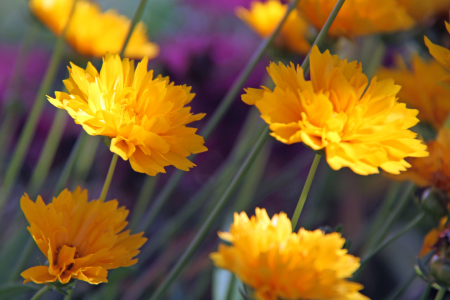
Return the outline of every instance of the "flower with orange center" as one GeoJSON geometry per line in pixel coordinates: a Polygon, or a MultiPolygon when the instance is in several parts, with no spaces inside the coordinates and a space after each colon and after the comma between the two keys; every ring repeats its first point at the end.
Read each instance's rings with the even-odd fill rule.
{"type": "Polygon", "coordinates": [[[422,187],[430,186],[434,187],[450,196],[450,129],[443,127],[439,132],[436,140],[429,141],[427,144],[430,155],[428,157],[420,158],[411,158],[407,161],[413,166],[406,172],[404,172],[397,176],[390,176],[398,180],[410,180],[422,187]]]}
{"type": "MultiPolygon", "coordinates": [[[[264,3],[257,1],[252,2],[250,10],[240,7],[236,11],[237,16],[243,20],[257,33],[262,37],[266,37],[272,34],[286,13],[288,8],[287,4],[283,4],[278,0],[270,0],[264,3]]],[[[282,27],[280,32],[275,41],[276,44],[293,52],[301,54],[307,54],[311,46],[305,37],[308,35],[308,24],[300,15],[299,10],[293,10],[289,15],[282,27]]]]}
{"type": "Polygon", "coordinates": [[[49,101],[58,108],[65,109],[70,114],[77,124],[82,125],[87,134],[107,136],[111,138],[110,150],[131,163],[132,168],[136,171],[153,176],[160,172],[165,173],[164,167],[170,165],[186,171],[195,166],[187,157],[192,153],[199,153],[207,150],[202,137],[195,134],[196,129],[185,126],[194,121],[202,119],[205,114],[192,114],[189,107],[184,107],[195,97],[187,86],[177,86],[169,82],[169,78],[160,76],[153,78],[153,71],[147,72],[148,59],[144,58],[134,69],[134,61],[126,59],[122,61],[118,55],[112,55],[108,53],[103,60],[103,64],[100,74],[90,62],[85,70],[73,64],[69,70],[70,78],[63,81],[69,93],[61,92],[56,92],[56,98],[48,97],[49,101]]]}
{"type": "Polygon", "coordinates": [[[305,80],[302,67],[291,65],[286,67],[281,63],[271,63],[267,70],[276,85],[273,91],[265,87],[261,89],[248,88],[242,98],[245,103],[256,106],[260,110],[263,120],[270,125],[271,135],[283,143],[290,144],[302,142],[315,150],[325,149],[327,162],[335,170],[348,166],[355,172],[362,175],[377,173],[379,167],[390,173],[397,174],[410,166],[403,158],[410,156],[417,157],[427,156],[426,147],[409,128],[420,122],[416,117],[419,111],[406,108],[405,103],[398,103],[396,95],[401,88],[391,79],[379,81],[374,77],[368,86],[368,79],[362,72],[361,64],[346,61],[330,55],[329,51],[321,54],[317,47],[313,47],[310,59],[311,81],[305,80]]]}
{"type": "Polygon", "coordinates": [[[45,204],[40,196],[33,203],[26,193],[21,199],[21,207],[29,224],[28,229],[39,248],[48,260],[48,265],[32,267],[22,272],[21,276],[25,279],[24,283],[32,281],[36,283],[43,284],[58,281],[65,284],[74,279],[82,280],[93,284],[108,282],[107,278],[108,270],[132,265],[136,263],[138,259],[132,259],[139,253],[139,249],[147,239],[142,237],[143,233],[131,235],[129,230],[123,231],[127,224],[126,219],[128,212],[123,206],[119,208],[117,200],[102,202],[98,200],[88,201],[87,189],[82,191],[79,186],[73,193],[65,190],[49,204],[45,204]]]}
{"type": "Polygon", "coordinates": [[[396,59],[396,64],[395,68],[382,68],[377,75],[379,79],[389,78],[393,78],[397,84],[403,86],[398,94],[399,100],[407,104],[408,106],[419,110],[418,118],[423,122],[428,122],[436,128],[440,128],[444,124],[447,117],[450,112],[450,92],[442,87],[436,84],[436,82],[446,76],[450,75],[437,61],[433,60],[425,61],[418,55],[414,54],[411,61],[411,69],[408,68],[403,60],[399,55],[396,59]]]}
{"type": "MultiPolygon", "coordinates": [[[[83,55],[100,57],[104,55],[108,52],[116,53],[120,52],[123,46],[131,24],[130,20],[113,10],[102,12],[98,5],[86,0],[79,0],[75,5],[74,12],[67,30],[65,37],[69,44],[78,52],[83,55]]],[[[61,35],[69,19],[71,10],[75,0],[30,0],[29,5],[31,10],[37,18],[45,24],[56,35],[61,35]]],[[[157,56],[159,51],[158,45],[150,42],[147,37],[145,25],[141,22],[135,27],[128,44],[125,53],[125,57],[140,58],[146,56],[151,59],[157,56]]]]}
{"type": "Polygon", "coordinates": [[[400,6],[404,7],[409,15],[414,18],[418,22],[423,22],[438,14],[446,12],[450,9],[450,0],[431,0],[421,1],[401,0],[397,0],[400,6]]]}
{"type": "MultiPolygon", "coordinates": [[[[346,0],[335,19],[329,30],[329,34],[333,36],[344,36],[351,37],[367,35],[378,33],[391,32],[406,30],[410,28],[414,25],[414,21],[407,13],[404,8],[400,6],[396,0],[380,0],[376,1],[368,0],[346,0]]],[[[337,2],[336,0],[300,0],[298,6],[300,10],[308,21],[312,23],[319,30],[323,27],[328,17],[331,13],[337,2]]]]}
{"type": "Polygon", "coordinates": [[[297,232],[292,232],[291,222],[284,213],[276,214],[270,219],[265,209],[256,208],[256,216],[249,218],[245,212],[235,213],[229,232],[219,232],[219,237],[232,245],[220,244],[218,251],[209,255],[216,266],[228,270],[233,273],[246,284],[254,289],[254,297],[258,300],[299,299],[354,300],[366,300],[369,299],[358,292],[363,288],[360,284],[346,280],[360,267],[359,258],[349,255],[343,247],[345,240],[338,232],[327,234],[319,230],[309,231],[302,228],[297,232]]]}

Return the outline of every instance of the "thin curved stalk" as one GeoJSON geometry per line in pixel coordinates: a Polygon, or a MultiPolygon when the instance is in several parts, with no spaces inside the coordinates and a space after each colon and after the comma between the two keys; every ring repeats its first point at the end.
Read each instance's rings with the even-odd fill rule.
{"type": "MultiPolygon", "coordinates": [[[[231,106],[247,80],[261,58],[275,38],[276,37],[291,11],[295,8],[299,0],[294,0],[290,5],[285,15],[272,34],[263,40],[253,54],[250,59],[233,84],[203,129],[199,134],[206,140],[217,126],[231,106]]],[[[171,177],[162,190],[158,195],[150,208],[145,218],[145,224],[144,228],[148,228],[154,221],[159,212],[173,191],[180,181],[185,172],[177,170],[171,177]]],[[[197,156],[191,154],[190,159],[192,160],[197,156]]]]}
{"type": "Polygon", "coordinates": [[[321,154],[316,154],[312,164],[303,189],[302,191],[298,202],[292,218],[292,230],[295,231],[298,221],[299,218],[303,208],[312,183],[313,179],[321,158],[321,154]]]}
{"type": "Polygon", "coordinates": [[[39,290],[34,295],[30,300],[37,300],[41,298],[45,292],[47,292],[49,289],[48,285],[45,285],[44,287],[39,290]]]}
{"type": "Polygon", "coordinates": [[[110,186],[115,169],[118,158],[118,156],[115,152],[112,158],[104,184],[101,194],[100,199],[101,202],[104,202],[110,186]]]}
{"type": "Polygon", "coordinates": [[[29,148],[31,141],[36,129],[36,125],[38,121],[44,106],[46,100],[45,95],[49,93],[51,87],[55,77],[60,62],[61,62],[64,51],[65,41],[65,36],[70,20],[73,15],[75,6],[78,1],[74,1],[68,21],[62,34],[58,38],[53,51],[52,56],[45,75],[36,97],[33,107],[29,115],[22,132],[10,163],[7,169],[5,177],[0,190],[0,212],[16,180],[26,154],[29,148]]]}

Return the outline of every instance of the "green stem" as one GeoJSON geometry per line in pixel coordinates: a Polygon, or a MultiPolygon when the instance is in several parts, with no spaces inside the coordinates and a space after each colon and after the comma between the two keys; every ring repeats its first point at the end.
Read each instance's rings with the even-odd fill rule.
{"type": "Polygon", "coordinates": [[[24,247],[16,264],[15,265],[13,270],[10,275],[9,280],[11,282],[16,281],[19,276],[25,265],[29,257],[33,251],[34,249],[34,244],[35,246],[34,240],[30,237],[26,243],[24,247]]]}
{"type": "Polygon", "coordinates": [[[48,135],[46,139],[45,145],[41,151],[39,159],[32,176],[27,190],[29,194],[32,199],[36,197],[44,182],[47,177],[57,149],[59,145],[65,125],[67,118],[67,112],[63,110],[58,109],[55,117],[53,121],[52,126],[48,135]]]}
{"type": "Polygon", "coordinates": [[[64,186],[67,181],[69,177],[75,161],[78,155],[80,150],[84,144],[87,138],[87,134],[82,130],[80,132],[68,158],[65,163],[65,164],[53,191],[53,196],[57,197],[62,190],[63,190],[64,186]]]}
{"type": "Polygon", "coordinates": [[[145,210],[148,206],[149,202],[154,191],[157,180],[157,177],[153,176],[147,176],[144,181],[142,185],[138,199],[136,203],[133,208],[133,212],[130,221],[130,228],[133,233],[136,230],[138,225],[141,220],[145,210]]]}
{"type": "Polygon", "coordinates": [[[427,300],[432,288],[432,285],[429,283],[426,288],[423,295],[422,294],[421,300],[427,300]]]}
{"type": "MultiPolygon", "coordinates": [[[[272,34],[263,40],[253,54],[250,59],[220,103],[218,107],[201,132],[200,135],[206,140],[222,119],[241,90],[243,86],[261,58],[280,30],[290,12],[294,9],[299,0],[294,0],[289,7],[285,15],[272,34]]],[[[154,220],[173,191],[180,181],[185,172],[177,170],[171,177],[157,197],[150,208],[145,220],[144,228],[150,227],[154,220]]],[[[190,159],[193,160],[196,156],[191,154],[190,159]]]]}
{"type": "Polygon", "coordinates": [[[406,290],[411,283],[415,280],[417,276],[416,272],[412,272],[412,273],[404,283],[397,289],[395,291],[388,299],[389,300],[395,300],[399,298],[406,290]]]}
{"type": "Polygon", "coordinates": [[[118,157],[118,155],[114,153],[111,162],[105,182],[101,193],[100,200],[102,202],[104,202],[108,191],[110,186],[111,181],[113,176],[117,161],[118,157]]]}
{"type": "MultiPolygon", "coordinates": [[[[372,240],[373,241],[370,246],[376,245],[380,243],[386,236],[389,232],[390,229],[394,223],[398,218],[405,208],[409,202],[411,193],[416,186],[412,183],[408,183],[403,193],[401,198],[399,199],[397,207],[390,213],[389,218],[385,221],[384,225],[381,229],[377,230],[372,240]]],[[[369,248],[364,252],[366,253],[370,252],[371,248],[369,248]]]]}
{"type": "Polygon", "coordinates": [[[43,297],[43,294],[49,290],[49,289],[48,285],[46,285],[43,287],[34,294],[34,296],[29,300],[38,300],[42,295],[43,297]]]}
{"type": "Polygon", "coordinates": [[[232,181],[228,188],[219,200],[213,210],[192,241],[178,262],[172,269],[167,277],[161,285],[159,286],[150,299],[155,300],[161,297],[187,264],[195,252],[210,230],[216,219],[222,211],[230,197],[244,177],[245,174],[257,156],[268,137],[269,128],[267,126],[266,128],[259,137],[256,143],[232,181]]]}
{"type": "Polygon", "coordinates": [[[356,273],[355,271],[353,278],[357,278],[361,273],[366,266],[369,260],[372,258],[382,250],[388,245],[419,224],[425,217],[425,213],[420,213],[417,217],[410,221],[404,228],[385,240],[376,248],[371,252],[363,257],[360,267],[356,273]]]}
{"type": "MultiPolygon", "coordinates": [[[[27,152],[36,128],[36,126],[44,106],[46,100],[45,95],[49,93],[51,87],[57,72],[58,67],[63,55],[65,43],[65,34],[69,25],[66,25],[62,35],[58,38],[53,51],[51,59],[42,83],[37,94],[33,107],[29,115],[16,147],[10,164],[7,170],[0,192],[0,212],[16,180],[24,159],[27,152]]],[[[74,1],[67,24],[69,24],[74,11],[74,7],[77,1],[74,1]]]]}
{"type": "Polygon", "coordinates": [[[370,230],[364,234],[368,238],[364,242],[365,244],[362,253],[366,253],[370,251],[367,250],[373,249],[376,235],[378,235],[380,228],[385,222],[389,216],[391,212],[397,197],[400,187],[400,183],[398,182],[392,181],[388,191],[386,194],[381,206],[377,213],[375,217],[372,221],[370,226],[370,230]]]}
{"type": "Polygon", "coordinates": [[[3,145],[0,148],[0,176],[3,172],[3,167],[5,162],[5,158],[8,152],[9,146],[16,131],[18,126],[18,121],[16,115],[10,112],[10,113],[6,114],[5,118],[4,118],[0,128],[0,145],[3,145]]]}
{"type": "Polygon", "coordinates": [[[64,298],[63,300],[70,300],[72,296],[73,292],[74,289],[69,289],[71,290],[68,290],[67,294],[64,298]]]}
{"type": "Polygon", "coordinates": [[[321,154],[316,154],[311,167],[305,183],[304,187],[302,191],[292,219],[292,230],[295,231],[296,226],[301,213],[311,186],[313,179],[321,158],[321,154]]]}
{"type": "MultiPolygon", "coordinates": [[[[321,45],[325,38],[331,26],[340,10],[345,1],[346,0],[338,0],[330,15],[315,40],[312,46],[317,45],[321,45]]],[[[302,67],[306,75],[306,70],[309,69],[309,59],[305,59],[302,65],[302,67]]],[[[307,58],[308,58],[311,51],[311,49],[307,56],[307,58]]]]}
{"type": "Polygon", "coordinates": [[[147,3],[147,0],[140,0],[140,1],[137,8],[136,9],[132,19],[130,29],[129,29],[125,40],[120,54],[121,57],[124,57],[125,51],[131,37],[134,29],[135,27],[142,17],[145,7],[147,3]]]}
{"type": "Polygon", "coordinates": [[[445,288],[441,288],[438,292],[435,298],[435,300],[441,300],[443,299],[446,292],[446,289],[445,288]]]}
{"type": "MultiPolygon", "coordinates": [[[[172,269],[168,276],[164,281],[157,289],[151,297],[150,300],[158,300],[165,292],[186,265],[194,253],[205,237],[212,226],[214,221],[224,207],[227,200],[235,189],[244,176],[246,172],[262,147],[268,136],[269,129],[267,126],[266,129],[260,136],[258,140],[228,188],[224,194],[217,203],[214,209],[197,234],[192,241],[183,255],[177,263],[172,269]]],[[[314,45],[322,41],[329,29],[340,8],[346,0],[339,0],[321,31],[315,41],[314,45]]],[[[274,37],[281,27],[282,23],[287,19],[288,15],[295,7],[299,0],[292,1],[286,14],[271,37],[274,37]]],[[[304,62],[309,59],[309,53],[304,62]]],[[[261,50],[262,55],[265,49],[261,50]]],[[[303,70],[307,71],[308,67],[303,70]]]]}

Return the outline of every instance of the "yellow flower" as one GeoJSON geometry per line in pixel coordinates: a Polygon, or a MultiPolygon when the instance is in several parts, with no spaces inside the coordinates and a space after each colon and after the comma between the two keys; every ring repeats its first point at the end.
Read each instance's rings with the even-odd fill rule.
{"type": "MultiPolygon", "coordinates": [[[[267,37],[273,32],[286,13],[289,6],[283,4],[278,0],[270,0],[264,3],[257,1],[252,2],[250,10],[240,7],[236,11],[237,16],[243,20],[262,37],[267,37]]],[[[308,23],[302,18],[297,10],[293,10],[283,25],[280,33],[274,43],[282,47],[284,47],[293,52],[301,54],[305,54],[309,51],[311,46],[305,37],[308,33],[308,23]]]]}
{"type": "MultiPolygon", "coordinates": [[[[102,13],[99,6],[87,0],[79,0],[76,5],[75,10],[66,34],[66,39],[71,46],[77,51],[83,55],[100,57],[109,52],[116,53],[120,52],[124,44],[126,36],[132,22],[112,9],[102,13]]],[[[56,35],[61,35],[68,21],[71,9],[75,0],[30,0],[29,5],[32,11],[36,16],[40,20],[56,35]]],[[[150,58],[157,57],[160,48],[155,44],[150,42],[146,35],[146,29],[144,23],[138,23],[133,32],[125,52],[125,57],[140,58],[146,56],[150,58]]]]}
{"type": "Polygon", "coordinates": [[[169,82],[169,78],[159,76],[153,79],[153,71],[147,71],[148,58],[144,58],[134,69],[134,61],[126,59],[122,61],[118,55],[112,55],[108,53],[103,60],[103,64],[100,74],[90,62],[85,70],[73,64],[69,69],[70,77],[64,83],[69,93],[57,92],[55,98],[48,97],[49,101],[57,107],[67,110],[77,124],[81,124],[88,134],[112,137],[110,150],[120,156],[125,160],[129,159],[132,167],[135,171],[144,173],[153,176],[160,172],[165,172],[164,166],[173,165],[182,170],[187,171],[195,165],[186,158],[192,153],[199,153],[207,150],[202,137],[195,134],[196,128],[185,127],[190,123],[203,118],[204,114],[193,115],[190,111],[190,107],[183,107],[195,97],[187,86],[177,86],[169,82]]]}
{"type": "Polygon", "coordinates": [[[415,125],[419,120],[415,117],[419,111],[406,108],[405,104],[397,102],[396,95],[401,88],[391,79],[380,81],[374,78],[368,86],[368,79],[362,72],[361,64],[346,61],[330,55],[329,50],[322,54],[314,46],[310,58],[311,81],[305,81],[302,67],[295,68],[293,64],[287,67],[281,64],[271,63],[267,70],[276,85],[273,91],[265,87],[261,89],[248,89],[242,99],[245,103],[256,106],[260,111],[264,120],[270,125],[271,135],[281,142],[288,144],[302,142],[315,150],[325,149],[328,164],[335,170],[348,166],[355,172],[362,175],[378,173],[378,166],[390,173],[397,174],[410,166],[404,159],[408,156],[427,157],[426,147],[409,128],[415,125]]]}
{"type": "Polygon", "coordinates": [[[30,225],[28,229],[39,248],[48,260],[48,265],[32,267],[22,272],[21,276],[25,279],[24,283],[32,281],[43,284],[58,281],[64,284],[69,282],[72,278],[95,284],[107,282],[107,270],[125,266],[130,266],[136,263],[137,259],[132,258],[139,253],[139,249],[147,239],[142,237],[143,233],[136,234],[130,236],[130,231],[122,231],[127,224],[126,219],[128,212],[124,207],[118,208],[117,200],[102,202],[98,200],[88,202],[87,190],[83,190],[79,187],[72,193],[65,189],[49,205],[45,204],[40,196],[33,203],[26,193],[21,199],[21,207],[30,225]]]}
{"type": "MultiPolygon", "coordinates": [[[[333,36],[344,36],[351,37],[386,32],[392,32],[409,29],[414,25],[414,21],[406,12],[404,8],[398,5],[397,0],[380,0],[376,1],[370,0],[346,0],[329,30],[329,34],[333,36]]],[[[337,1],[333,0],[300,0],[298,6],[305,16],[316,28],[321,29],[335,6],[337,1]]]]}
{"type": "Polygon", "coordinates": [[[419,22],[423,22],[433,16],[447,11],[450,7],[450,0],[431,0],[421,1],[401,0],[397,0],[399,4],[404,7],[409,15],[419,22]]]}
{"type": "Polygon", "coordinates": [[[432,186],[442,191],[450,196],[450,129],[444,127],[439,131],[437,139],[428,142],[428,150],[430,154],[428,157],[422,158],[412,158],[407,160],[412,166],[408,171],[400,174],[400,175],[390,177],[399,180],[411,180],[421,187],[432,186]]]}
{"type": "Polygon", "coordinates": [[[450,113],[450,92],[435,83],[446,76],[450,75],[437,61],[433,60],[426,62],[416,53],[412,58],[411,63],[411,71],[400,56],[397,57],[395,69],[383,68],[378,72],[379,79],[389,78],[393,78],[397,84],[401,85],[402,87],[398,95],[400,100],[411,107],[419,110],[418,118],[422,121],[431,123],[435,128],[439,128],[444,124],[448,114],[450,113]]]}
{"type": "Polygon", "coordinates": [[[438,227],[431,230],[425,237],[421,251],[419,255],[421,257],[425,256],[428,252],[432,251],[434,247],[438,241],[441,234],[443,232],[446,230],[446,225],[447,217],[445,217],[441,219],[441,220],[438,227]]]}
{"type": "Polygon", "coordinates": [[[220,238],[231,243],[231,247],[220,243],[218,251],[210,255],[216,266],[226,269],[235,274],[246,284],[254,289],[256,299],[261,300],[294,299],[363,300],[369,299],[358,292],[363,288],[360,284],[346,280],[360,267],[359,258],[347,254],[347,250],[342,248],[345,242],[339,233],[324,234],[321,230],[309,231],[301,228],[298,233],[292,233],[291,224],[285,213],[275,214],[270,220],[265,209],[256,208],[256,215],[249,219],[245,212],[235,213],[234,220],[230,228],[230,232],[219,232],[220,238]]]}

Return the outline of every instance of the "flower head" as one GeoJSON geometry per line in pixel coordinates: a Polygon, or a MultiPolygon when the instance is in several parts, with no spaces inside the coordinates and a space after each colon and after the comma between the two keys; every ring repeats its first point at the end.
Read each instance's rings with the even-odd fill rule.
{"type": "MultiPolygon", "coordinates": [[[[67,31],[65,37],[69,44],[78,52],[84,55],[100,57],[104,55],[108,52],[116,53],[120,52],[124,44],[126,36],[132,22],[112,9],[102,13],[99,6],[87,0],[79,0],[76,4],[74,13],[71,20],[67,31]]],[[[30,0],[29,4],[32,11],[54,34],[61,35],[69,19],[71,9],[75,0],[30,0]]],[[[160,48],[155,44],[150,42],[146,35],[146,29],[144,24],[140,21],[135,28],[130,39],[125,52],[125,57],[140,58],[146,56],[150,58],[157,57],[160,48]]]]}
{"type": "MultiPolygon", "coordinates": [[[[375,33],[392,32],[409,29],[414,25],[414,20],[408,15],[403,7],[399,6],[396,0],[380,0],[376,1],[368,0],[347,0],[343,5],[332,25],[328,33],[333,36],[345,36],[350,37],[374,34],[375,33]]],[[[305,16],[316,28],[321,29],[335,6],[337,1],[333,0],[301,0],[298,5],[301,11],[305,16]]]]}
{"type": "Polygon", "coordinates": [[[411,158],[407,161],[413,166],[406,172],[404,172],[397,176],[390,177],[399,180],[411,180],[421,187],[430,186],[434,187],[450,196],[450,129],[443,127],[439,132],[436,140],[430,141],[428,143],[428,150],[430,154],[428,157],[420,158],[411,158]]]}
{"type": "Polygon", "coordinates": [[[295,299],[362,300],[368,298],[357,292],[362,289],[361,285],[347,280],[359,267],[359,258],[347,254],[347,250],[342,248],[345,242],[339,233],[324,234],[321,230],[309,231],[302,228],[298,233],[292,232],[291,222],[284,213],[276,214],[270,219],[267,214],[266,210],[257,208],[256,215],[249,219],[245,212],[235,213],[234,220],[230,228],[230,232],[219,232],[220,238],[231,243],[231,247],[220,243],[218,251],[210,255],[216,266],[229,270],[242,280],[246,284],[254,289],[257,300],[295,299]]]}
{"type": "Polygon", "coordinates": [[[103,202],[96,200],[88,202],[87,190],[83,190],[79,187],[72,193],[65,189],[49,205],[45,204],[40,196],[33,203],[26,193],[21,199],[21,207],[29,224],[28,229],[39,248],[48,259],[49,265],[32,267],[22,272],[21,276],[25,278],[25,282],[46,283],[58,281],[64,284],[69,282],[72,278],[95,284],[107,282],[107,270],[125,266],[130,266],[136,263],[137,259],[132,258],[139,253],[139,249],[147,239],[142,237],[143,233],[130,235],[130,231],[122,231],[127,224],[126,219],[128,212],[124,207],[118,208],[117,200],[103,202]]]}
{"type": "Polygon", "coordinates": [[[418,22],[423,22],[427,20],[431,17],[438,14],[448,11],[450,7],[450,0],[434,0],[420,1],[402,0],[398,0],[399,5],[403,6],[406,10],[408,14],[412,17],[418,22]]]}
{"type": "Polygon", "coordinates": [[[393,78],[397,84],[403,86],[398,95],[400,100],[411,107],[419,110],[418,118],[422,121],[432,124],[435,128],[439,128],[444,124],[448,114],[450,113],[450,92],[435,83],[446,76],[450,75],[437,61],[431,60],[427,62],[422,59],[419,55],[415,54],[412,58],[411,63],[411,69],[408,68],[403,60],[399,55],[396,59],[396,65],[395,69],[383,68],[377,74],[379,79],[389,78],[393,78]]]}
{"type": "Polygon", "coordinates": [[[160,172],[165,173],[164,166],[173,165],[179,169],[187,171],[195,165],[186,158],[192,153],[199,153],[207,150],[202,137],[195,134],[196,129],[185,126],[191,122],[202,119],[204,114],[193,115],[190,111],[190,107],[183,107],[195,97],[187,86],[177,86],[169,82],[169,78],[159,76],[153,79],[153,71],[147,71],[148,58],[144,58],[134,69],[134,61],[126,59],[122,61],[118,55],[112,55],[108,53],[103,60],[103,64],[100,74],[90,62],[85,70],[73,64],[69,69],[70,77],[64,83],[69,93],[57,92],[55,98],[48,97],[49,101],[57,107],[67,110],[77,124],[81,124],[86,132],[91,135],[100,135],[112,138],[110,150],[120,156],[125,160],[129,159],[132,167],[135,171],[145,173],[153,176],[160,172]]]}
{"type": "Polygon", "coordinates": [[[405,104],[397,102],[396,95],[401,88],[391,79],[379,81],[375,78],[368,84],[368,79],[362,72],[361,64],[340,59],[336,56],[331,56],[328,51],[322,54],[314,46],[310,58],[311,81],[306,81],[301,67],[278,65],[272,62],[267,71],[276,85],[273,91],[265,87],[261,89],[247,89],[241,100],[248,104],[255,105],[260,111],[264,120],[270,125],[271,135],[281,142],[288,144],[302,142],[316,150],[325,149],[328,164],[335,170],[348,166],[356,173],[365,175],[379,172],[378,166],[390,173],[396,174],[410,166],[403,158],[410,156],[427,156],[426,147],[409,128],[413,126],[419,121],[416,117],[418,111],[406,108],[405,104]]]}
{"type": "MultiPolygon", "coordinates": [[[[264,3],[257,1],[252,2],[250,10],[240,7],[236,11],[237,16],[243,20],[262,37],[267,37],[273,32],[286,13],[288,8],[287,4],[283,4],[278,0],[270,0],[264,3]]],[[[282,47],[299,54],[305,54],[309,51],[311,46],[305,37],[308,32],[308,24],[300,15],[299,10],[293,10],[285,22],[275,43],[282,47]]]]}

